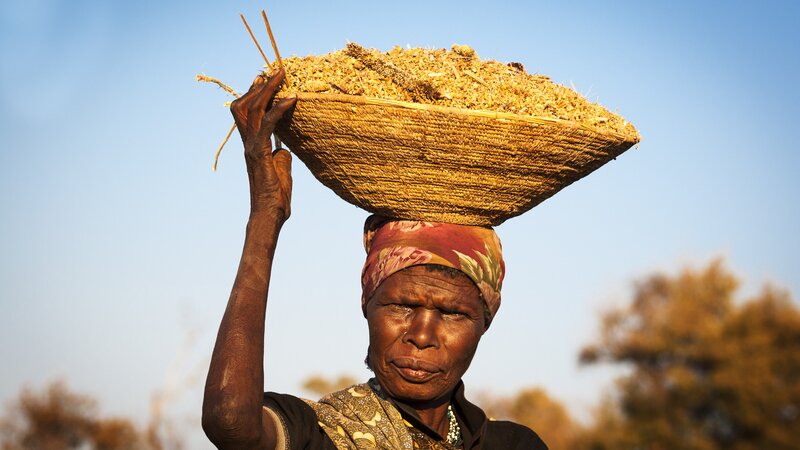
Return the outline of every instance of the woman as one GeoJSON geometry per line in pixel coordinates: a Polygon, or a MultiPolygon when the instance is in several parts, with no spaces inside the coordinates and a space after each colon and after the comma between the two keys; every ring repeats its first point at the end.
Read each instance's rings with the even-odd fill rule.
{"type": "Polygon", "coordinates": [[[251,209],[243,252],[232,291],[218,334],[206,383],[203,410],[203,427],[210,440],[219,448],[299,449],[350,449],[373,448],[398,449],[547,449],[535,433],[527,428],[510,422],[488,421],[484,413],[464,398],[462,380],[482,336],[499,306],[503,269],[499,240],[490,228],[393,220],[374,215],[365,225],[365,245],[368,256],[362,275],[362,308],[368,325],[370,343],[366,362],[376,375],[371,381],[327,396],[317,403],[282,394],[264,393],[263,352],[266,305],[273,256],[281,227],[289,216],[292,184],[290,153],[282,148],[272,152],[270,137],[277,121],[297,102],[295,97],[272,101],[285,76],[282,70],[266,81],[259,77],[247,93],[230,106],[244,143],[251,198],[251,209]]]}

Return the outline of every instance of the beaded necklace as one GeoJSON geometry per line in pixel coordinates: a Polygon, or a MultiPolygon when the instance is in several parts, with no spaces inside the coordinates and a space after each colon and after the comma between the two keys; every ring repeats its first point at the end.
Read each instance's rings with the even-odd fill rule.
{"type": "Polygon", "coordinates": [[[449,430],[447,435],[447,439],[448,443],[454,447],[458,447],[462,439],[460,427],[457,421],[451,405],[448,406],[447,414],[449,421],[449,430]]]}

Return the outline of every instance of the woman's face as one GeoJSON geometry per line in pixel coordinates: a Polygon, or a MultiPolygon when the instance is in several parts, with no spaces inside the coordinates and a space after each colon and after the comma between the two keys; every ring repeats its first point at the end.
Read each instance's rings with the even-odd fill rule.
{"type": "Polygon", "coordinates": [[[371,365],[381,386],[389,395],[412,404],[435,404],[449,396],[469,366],[485,328],[484,310],[478,289],[465,274],[453,275],[449,273],[420,266],[414,266],[392,274],[381,284],[367,304],[367,316],[370,338],[369,356],[371,365]]]}

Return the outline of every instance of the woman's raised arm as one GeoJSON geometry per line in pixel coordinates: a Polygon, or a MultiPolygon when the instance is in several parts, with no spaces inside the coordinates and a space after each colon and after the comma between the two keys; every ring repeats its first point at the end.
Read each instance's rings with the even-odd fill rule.
{"type": "Polygon", "coordinates": [[[273,102],[274,96],[284,79],[283,69],[267,80],[258,77],[248,92],[230,106],[244,145],[250,189],[251,209],[246,231],[244,247],[237,274],[218,333],[205,386],[202,421],[203,428],[210,440],[219,448],[262,448],[271,449],[275,448],[276,424],[262,413],[262,403],[264,384],[263,364],[266,305],[273,257],[281,227],[289,217],[292,185],[291,172],[291,156],[288,151],[279,149],[273,154],[270,137],[278,120],[295,104],[297,98],[286,98],[273,102]]]}

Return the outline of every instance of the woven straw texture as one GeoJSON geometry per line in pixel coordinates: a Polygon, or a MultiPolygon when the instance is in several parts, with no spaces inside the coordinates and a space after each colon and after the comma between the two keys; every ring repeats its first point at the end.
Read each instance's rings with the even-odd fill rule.
{"type": "Polygon", "coordinates": [[[282,120],[275,132],[322,183],[345,200],[370,212],[407,219],[474,225],[497,225],[532,208],[573,182],[587,175],[640,141],[638,134],[624,135],[602,131],[573,122],[512,114],[452,108],[350,95],[298,93],[298,102],[290,120],[282,120]]]}

